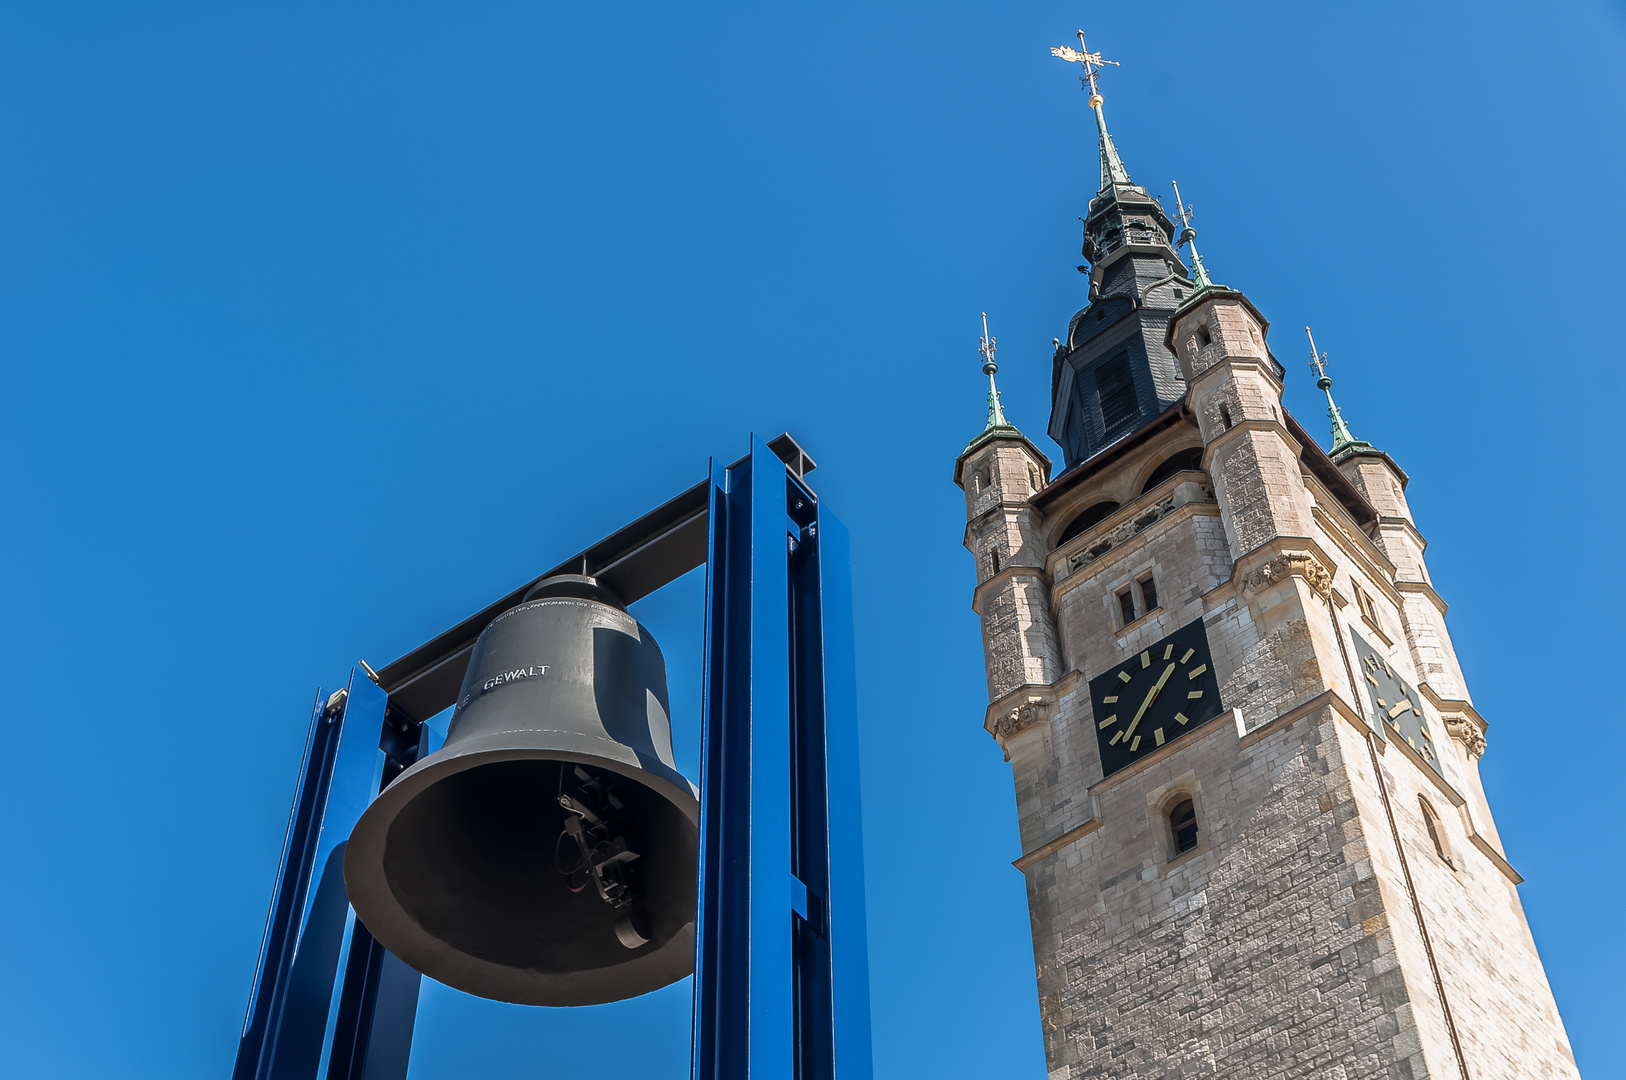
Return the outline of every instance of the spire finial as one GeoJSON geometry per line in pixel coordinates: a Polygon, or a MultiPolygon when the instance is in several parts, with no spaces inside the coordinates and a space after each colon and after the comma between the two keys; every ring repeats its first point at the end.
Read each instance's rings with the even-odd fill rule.
{"type": "Polygon", "coordinates": [[[982,312],[983,332],[979,345],[979,351],[985,360],[981,371],[989,377],[990,386],[987,424],[985,430],[1011,427],[1004,416],[995,380],[995,375],[998,369],[995,359],[995,339],[989,332],[986,312],[982,312]]]}
{"type": "Polygon", "coordinates": [[[1191,254],[1194,271],[1193,276],[1199,290],[1214,287],[1210,278],[1195,246],[1196,231],[1191,225],[1191,221],[1194,216],[1194,208],[1184,204],[1176,181],[1171,181],[1176,196],[1178,211],[1178,218],[1183,227],[1179,240],[1188,246],[1191,254]]]}
{"type": "Polygon", "coordinates": [[[1355,447],[1365,447],[1369,445],[1354,438],[1343,419],[1330,391],[1332,380],[1327,376],[1325,366],[1327,354],[1323,352],[1318,352],[1310,327],[1306,326],[1305,331],[1311,347],[1312,356],[1309,365],[1318,375],[1317,387],[1325,393],[1329,406],[1328,413],[1332,423],[1333,445],[1330,453],[1335,456],[1345,449],[1355,447]]]}
{"type": "Polygon", "coordinates": [[[1051,48],[1051,54],[1068,62],[1082,64],[1084,74],[1081,78],[1081,87],[1089,92],[1088,103],[1095,115],[1098,127],[1101,164],[1101,191],[1108,191],[1116,184],[1131,185],[1131,181],[1108,132],[1102,108],[1103,99],[1097,85],[1097,71],[1104,66],[1120,66],[1117,62],[1103,60],[1099,52],[1088,52],[1084,33],[1081,29],[1076,32],[1081,46],[1078,50],[1065,46],[1051,48]]]}

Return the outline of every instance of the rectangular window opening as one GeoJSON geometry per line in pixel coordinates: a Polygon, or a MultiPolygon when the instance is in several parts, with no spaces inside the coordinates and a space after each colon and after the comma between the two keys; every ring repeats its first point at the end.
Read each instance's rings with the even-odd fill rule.
{"type": "Polygon", "coordinates": [[[1123,625],[1127,626],[1135,621],[1136,617],[1134,598],[1132,589],[1126,587],[1117,594],[1123,625]]]}

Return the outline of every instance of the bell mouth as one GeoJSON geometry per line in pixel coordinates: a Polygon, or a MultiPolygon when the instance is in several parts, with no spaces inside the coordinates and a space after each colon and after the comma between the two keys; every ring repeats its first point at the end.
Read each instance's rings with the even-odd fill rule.
{"type": "Polygon", "coordinates": [[[345,857],[345,883],[358,916],[374,937],[413,968],[452,987],[495,1000],[538,1005],[584,1005],[618,1000],[655,990],[692,973],[698,806],[691,793],[626,764],[588,755],[511,748],[425,761],[395,780],[358,822],[345,857]],[[559,794],[574,783],[577,768],[602,781],[620,805],[608,822],[636,858],[627,863],[631,902],[614,907],[579,870],[559,794]]]}

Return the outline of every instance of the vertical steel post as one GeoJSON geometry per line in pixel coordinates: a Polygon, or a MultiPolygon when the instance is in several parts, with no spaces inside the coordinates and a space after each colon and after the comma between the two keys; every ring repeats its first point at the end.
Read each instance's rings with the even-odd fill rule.
{"type": "Polygon", "coordinates": [[[868,989],[846,533],[774,454],[753,437],[750,456],[725,469],[713,466],[707,587],[694,1051],[694,1080],[868,1080],[870,1074],[868,989]]]}
{"type": "Polygon", "coordinates": [[[312,723],[232,1080],[309,1080],[317,1074],[332,1001],[348,908],[342,875],[343,844],[377,790],[379,737],[388,697],[358,669],[353,670],[344,699],[325,708],[319,699],[312,723]]]}
{"type": "Polygon", "coordinates": [[[826,783],[828,880],[825,910],[826,940],[830,973],[832,1059],[830,1076],[842,1080],[872,1080],[873,1062],[864,858],[863,854],[850,537],[844,525],[821,504],[816,521],[823,656],[824,757],[826,783]]]}
{"type": "MultiPolygon", "coordinates": [[[[378,943],[359,921],[354,921],[325,1080],[406,1080],[422,976],[378,943]]],[[[375,790],[382,792],[404,769],[440,747],[441,737],[391,704],[386,710],[379,747],[384,753],[383,769],[375,790]]]]}

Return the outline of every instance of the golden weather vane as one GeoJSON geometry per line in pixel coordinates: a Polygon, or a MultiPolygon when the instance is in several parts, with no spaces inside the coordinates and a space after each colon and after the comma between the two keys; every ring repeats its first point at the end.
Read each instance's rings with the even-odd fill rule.
{"type": "Polygon", "coordinates": [[[1102,108],[1103,100],[1097,85],[1097,73],[1104,66],[1121,66],[1115,61],[1104,60],[1099,52],[1088,51],[1083,30],[1077,32],[1080,48],[1076,50],[1068,46],[1052,47],[1050,51],[1052,55],[1067,62],[1080,64],[1084,72],[1080,85],[1089,92],[1088,104],[1095,116],[1099,134],[1101,166],[1101,191],[1107,191],[1115,185],[1130,185],[1132,182],[1108,133],[1102,108]]]}
{"type": "Polygon", "coordinates": [[[1080,86],[1089,90],[1093,105],[1100,96],[1096,82],[1096,73],[1103,66],[1121,66],[1115,61],[1102,60],[1100,52],[1088,52],[1084,33],[1081,28],[1077,33],[1081,48],[1077,50],[1067,46],[1052,47],[1050,51],[1052,55],[1072,63],[1080,63],[1083,67],[1084,73],[1080,86]]]}

